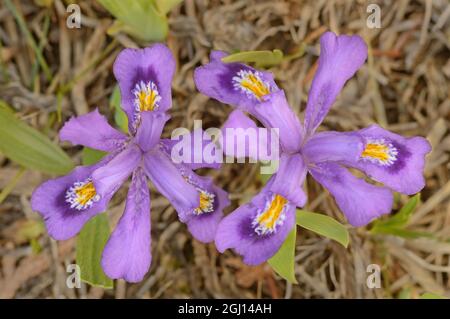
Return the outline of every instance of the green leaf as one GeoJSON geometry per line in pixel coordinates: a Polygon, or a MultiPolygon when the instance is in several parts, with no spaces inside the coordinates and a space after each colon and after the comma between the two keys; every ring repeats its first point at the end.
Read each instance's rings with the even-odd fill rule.
{"type": "Polygon", "coordinates": [[[411,297],[412,293],[411,288],[405,288],[401,290],[397,296],[397,299],[411,299],[411,297]]]}
{"type": "Polygon", "coordinates": [[[110,107],[115,110],[114,111],[114,119],[116,123],[123,132],[128,133],[128,118],[126,114],[121,107],[121,96],[119,87],[116,85],[110,98],[110,107]]]}
{"type": "Polygon", "coordinates": [[[239,62],[248,63],[255,63],[259,67],[263,67],[276,65],[282,62],[283,58],[283,54],[281,50],[276,49],[272,51],[267,50],[259,51],[244,51],[229,55],[221,59],[225,63],[239,62]]]}
{"type": "Polygon", "coordinates": [[[77,237],[76,254],[76,261],[80,269],[81,280],[91,285],[109,289],[113,289],[113,281],[104,274],[101,265],[101,256],[105,245],[109,237],[110,233],[108,218],[106,214],[102,213],[94,217],[87,222],[77,237]]]}
{"type": "MultiPolygon", "coordinates": [[[[76,252],[76,257],[77,263],[80,267],[81,271],[81,280],[82,280],[94,286],[97,286],[105,288],[113,288],[113,281],[106,276],[101,268],[100,262],[103,249],[109,237],[110,233],[109,221],[106,214],[103,213],[94,217],[84,226],[77,239],[76,252]]],[[[107,153],[100,151],[85,147],[82,153],[82,161],[83,165],[93,165],[103,158],[107,153]]]]}
{"type": "Polygon", "coordinates": [[[156,6],[158,10],[160,13],[165,15],[166,14],[170,11],[177,5],[183,1],[184,0],[155,0],[156,6]]]}
{"type": "MultiPolygon", "coordinates": [[[[119,21],[110,32],[114,30],[114,32],[123,31],[142,41],[160,41],[166,38],[168,30],[168,24],[166,15],[159,12],[154,0],[98,0],[101,4],[104,7],[119,21]]],[[[164,5],[162,9],[166,8],[164,5]]]]}
{"type": "Polygon", "coordinates": [[[409,199],[407,203],[401,208],[399,212],[384,220],[379,220],[375,221],[372,230],[377,228],[392,227],[401,228],[407,225],[408,222],[417,205],[420,201],[420,193],[419,193],[409,199]]]}
{"type": "Polygon", "coordinates": [[[433,235],[425,232],[412,231],[405,229],[411,216],[420,200],[420,194],[416,194],[415,196],[411,197],[405,205],[400,209],[398,213],[384,220],[376,220],[370,230],[372,234],[388,234],[406,238],[433,237],[433,235]]]}
{"type": "Polygon", "coordinates": [[[273,257],[268,260],[269,265],[273,268],[276,273],[277,273],[283,278],[292,283],[297,283],[295,276],[294,263],[295,265],[295,255],[296,233],[296,227],[294,227],[288,235],[285,241],[277,253],[273,257]]]}
{"type": "Polygon", "coordinates": [[[102,159],[107,153],[90,148],[86,147],[84,147],[82,153],[82,159],[83,165],[92,165],[96,163],[102,159]]]}
{"type": "Polygon", "coordinates": [[[296,220],[297,224],[302,227],[334,240],[336,241],[345,247],[347,247],[349,243],[349,235],[348,231],[345,226],[340,223],[334,219],[326,215],[300,210],[297,210],[296,220]]]}
{"type": "Polygon", "coordinates": [[[0,107],[0,152],[13,161],[27,168],[53,174],[64,174],[68,172],[73,168],[73,164],[69,156],[58,146],[53,143],[44,135],[20,120],[12,113],[8,111],[6,106],[0,107]]]}
{"type": "Polygon", "coordinates": [[[409,239],[413,239],[425,237],[430,238],[436,238],[433,234],[425,232],[413,231],[405,229],[393,227],[384,227],[376,230],[375,232],[372,230],[370,231],[374,234],[383,234],[392,235],[400,237],[409,239]]]}
{"type": "Polygon", "coordinates": [[[446,297],[441,295],[428,292],[425,293],[420,296],[420,299],[447,299],[446,297]]]}

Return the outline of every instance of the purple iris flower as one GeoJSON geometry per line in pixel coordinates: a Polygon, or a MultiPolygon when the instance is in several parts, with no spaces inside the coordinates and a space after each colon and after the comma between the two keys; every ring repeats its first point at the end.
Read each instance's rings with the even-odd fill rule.
{"type": "Polygon", "coordinates": [[[425,156],[431,149],[430,144],[422,137],[406,138],[388,131],[376,125],[353,132],[315,132],[346,82],[354,75],[367,58],[367,46],[359,36],[336,35],[328,31],[320,38],[321,50],[318,69],[311,86],[303,126],[289,106],[284,93],[276,86],[271,73],[255,69],[240,63],[225,64],[220,59],[227,55],[222,52],[212,52],[210,63],[196,69],[195,82],[201,93],[236,107],[223,127],[248,128],[257,126],[244,112],[251,114],[267,128],[278,128],[281,150],[279,168],[260,193],[248,203],[240,207],[223,219],[219,226],[216,237],[216,245],[220,252],[232,247],[244,257],[244,262],[251,265],[259,264],[274,256],[295,224],[295,207],[302,207],[307,199],[302,187],[307,171],[333,195],[338,206],[353,226],[364,226],[374,219],[391,211],[393,200],[392,190],[409,195],[419,192],[425,185],[423,174],[425,156]],[[354,176],[346,167],[356,168],[384,186],[376,186],[354,176]]]}
{"type": "Polygon", "coordinates": [[[193,165],[172,163],[170,152],[173,141],[159,138],[169,116],[166,112],[171,106],[171,83],[175,69],[175,62],[169,49],[160,43],[144,49],[126,49],[121,52],[114,63],[114,74],[118,81],[121,92],[123,108],[129,119],[129,135],[124,134],[110,126],[105,118],[96,110],[92,112],[69,120],[60,131],[60,139],[109,153],[98,163],[91,166],[79,166],[66,176],[47,181],[35,190],[31,200],[32,208],[43,217],[50,236],[58,240],[64,240],[75,236],[89,219],[107,209],[108,203],[114,194],[127,179],[132,176],[124,213],[104,248],[101,264],[106,274],[113,279],[122,278],[130,282],[139,282],[147,272],[151,262],[150,201],[147,177],[151,181],[161,194],[166,197],[175,208],[181,221],[187,224],[194,237],[203,242],[212,242],[224,207],[228,205],[228,194],[214,185],[210,178],[200,176],[192,171],[197,168],[211,165],[199,163],[193,165]]]}

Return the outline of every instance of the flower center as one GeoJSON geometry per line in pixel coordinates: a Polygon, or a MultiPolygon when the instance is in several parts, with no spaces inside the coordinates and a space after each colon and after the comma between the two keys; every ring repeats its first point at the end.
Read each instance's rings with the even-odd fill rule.
{"type": "Polygon", "coordinates": [[[199,207],[194,210],[194,214],[199,215],[212,212],[214,210],[214,206],[215,194],[210,193],[206,191],[198,189],[198,190],[200,194],[200,203],[199,207]]]}
{"type": "Polygon", "coordinates": [[[97,194],[95,187],[93,183],[90,179],[85,180],[87,181],[81,182],[75,182],[67,191],[65,196],[66,202],[70,204],[70,207],[79,210],[83,210],[89,208],[96,202],[100,200],[100,195],[97,194]]]}
{"type": "Polygon", "coordinates": [[[385,166],[389,166],[393,164],[397,160],[398,150],[390,143],[382,139],[376,140],[369,140],[366,144],[365,148],[361,154],[361,158],[367,160],[371,162],[385,166]]]}
{"type": "Polygon", "coordinates": [[[262,80],[260,72],[255,71],[255,72],[248,70],[240,70],[232,79],[234,88],[242,91],[248,95],[254,97],[258,100],[261,100],[264,95],[270,94],[270,85],[262,80]]]}
{"type": "Polygon", "coordinates": [[[152,111],[158,108],[161,97],[159,93],[156,84],[151,81],[145,83],[141,81],[137,83],[133,92],[135,99],[134,101],[135,103],[136,112],[145,111],[152,111]]]}
{"type": "Polygon", "coordinates": [[[284,208],[288,201],[283,197],[281,195],[275,194],[270,201],[267,202],[264,210],[258,213],[254,220],[252,224],[254,228],[256,233],[259,235],[271,234],[275,232],[277,227],[283,224],[285,217],[284,208]]]}

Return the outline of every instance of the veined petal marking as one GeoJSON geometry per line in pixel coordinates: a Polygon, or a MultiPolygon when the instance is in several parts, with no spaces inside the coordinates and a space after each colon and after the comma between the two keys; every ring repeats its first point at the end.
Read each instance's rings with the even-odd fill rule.
{"type": "Polygon", "coordinates": [[[258,235],[262,235],[271,234],[276,232],[278,226],[282,225],[286,217],[285,212],[285,208],[288,201],[282,195],[274,194],[271,198],[271,200],[267,201],[264,210],[260,210],[254,219],[252,225],[255,231],[258,235]]]}
{"type": "Polygon", "coordinates": [[[96,191],[95,187],[91,179],[89,178],[82,182],[75,182],[66,192],[65,198],[67,203],[69,203],[71,208],[75,208],[77,210],[84,210],[91,207],[94,203],[100,201],[100,195],[96,191]]]}
{"type": "Polygon", "coordinates": [[[391,143],[383,139],[369,139],[366,143],[365,147],[361,155],[362,160],[367,160],[375,164],[378,164],[384,166],[389,166],[393,164],[397,159],[398,151],[396,147],[391,143]]]}
{"type": "Polygon", "coordinates": [[[237,90],[240,90],[245,93],[250,97],[255,98],[258,100],[261,100],[263,96],[270,94],[270,84],[262,80],[260,73],[256,71],[254,72],[250,70],[240,70],[232,79],[234,88],[237,90]]]}

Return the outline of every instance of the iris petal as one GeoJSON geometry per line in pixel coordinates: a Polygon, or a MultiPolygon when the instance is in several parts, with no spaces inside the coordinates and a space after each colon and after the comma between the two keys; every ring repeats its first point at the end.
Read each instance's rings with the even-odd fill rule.
{"type": "Polygon", "coordinates": [[[318,68],[312,82],[307,104],[305,118],[305,128],[308,135],[311,135],[320,124],[328,112],[331,106],[342,89],[346,81],[351,78],[362,65],[367,57],[367,47],[363,39],[355,34],[354,36],[342,35],[338,36],[331,32],[326,32],[321,36],[320,41],[321,52],[318,62],[318,68]]]}
{"type": "Polygon", "coordinates": [[[359,169],[363,171],[374,180],[383,184],[398,192],[410,195],[419,192],[425,185],[425,180],[423,174],[425,163],[425,155],[431,151],[430,143],[424,137],[416,137],[406,138],[394,133],[392,133],[376,125],[373,125],[354,133],[363,137],[365,144],[362,155],[355,161],[346,161],[345,164],[359,169]]]}
{"type": "Polygon", "coordinates": [[[92,112],[77,117],[73,117],[65,123],[59,134],[61,141],[69,141],[75,145],[83,145],[95,149],[109,152],[115,150],[125,143],[127,137],[122,133],[118,131],[109,125],[105,117],[100,114],[97,109],[92,112]]]}
{"type": "Polygon", "coordinates": [[[364,226],[374,219],[382,215],[390,213],[393,202],[393,196],[391,192],[388,188],[376,186],[369,184],[362,179],[355,177],[345,168],[335,163],[325,163],[316,164],[315,168],[310,168],[310,172],[315,179],[332,194],[335,199],[338,206],[353,226],[364,226]]]}
{"type": "Polygon", "coordinates": [[[66,240],[76,235],[87,221],[95,215],[104,211],[114,193],[107,194],[107,196],[101,197],[88,208],[81,210],[71,207],[66,198],[67,192],[76,183],[83,182],[89,179],[94,171],[109,161],[112,158],[109,156],[100,162],[91,166],[80,166],[74,169],[72,172],[65,176],[50,180],[40,185],[33,193],[31,199],[31,203],[32,209],[40,214],[43,218],[49,234],[53,238],[57,240],[66,240]]]}
{"type": "Polygon", "coordinates": [[[177,211],[179,217],[182,222],[186,222],[191,216],[192,211],[198,207],[200,203],[199,195],[196,189],[185,180],[167,154],[161,150],[155,149],[145,154],[144,159],[144,168],[146,173],[159,192],[170,201],[177,211]]]}
{"type": "Polygon", "coordinates": [[[218,228],[215,241],[218,251],[223,252],[229,248],[233,249],[239,254],[243,256],[244,263],[251,265],[257,265],[266,261],[274,255],[282,245],[288,234],[295,225],[295,206],[288,202],[278,201],[276,207],[274,202],[278,199],[277,195],[269,191],[271,180],[267,185],[258,195],[254,197],[250,203],[241,206],[223,219],[218,228]],[[278,218],[278,223],[274,231],[264,232],[258,228],[258,223],[264,223],[264,226],[269,226],[267,218],[257,218],[271,209],[272,209],[270,218],[278,218]]]}
{"type": "Polygon", "coordinates": [[[107,276],[113,279],[123,279],[129,282],[137,282],[141,281],[149,269],[151,261],[151,245],[150,222],[150,197],[145,175],[140,167],[133,174],[132,181],[129,189],[124,213],[104,248],[101,264],[104,271],[107,276]]]}
{"type": "Polygon", "coordinates": [[[194,80],[197,88],[200,92],[221,102],[227,104],[237,107],[243,110],[248,110],[262,101],[262,95],[279,90],[274,81],[272,73],[258,70],[241,63],[223,63],[220,59],[226,56],[226,53],[218,51],[213,51],[210,56],[210,63],[196,68],[194,75],[194,80]]]}
{"type": "MultiPolygon", "coordinates": [[[[136,118],[136,102],[139,98],[137,89],[144,88],[150,88],[155,87],[160,98],[157,110],[159,112],[163,112],[169,109],[172,103],[171,90],[171,84],[175,69],[175,61],[171,52],[164,44],[155,44],[147,48],[141,49],[125,49],[119,54],[114,63],[113,70],[121,91],[121,104],[125,112],[128,116],[130,132],[134,132],[135,128],[134,126],[136,118]]],[[[146,89],[148,93],[152,93],[146,89]]]]}

